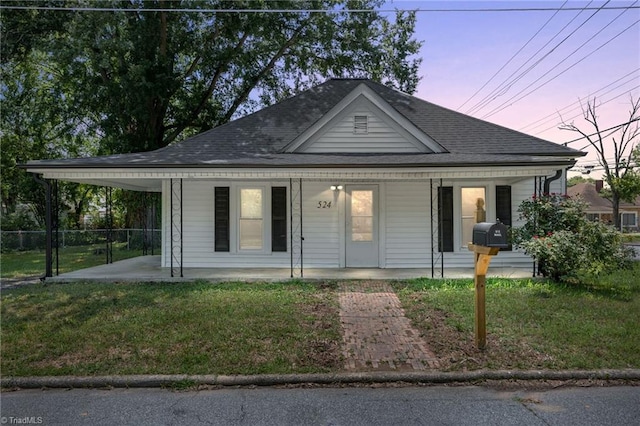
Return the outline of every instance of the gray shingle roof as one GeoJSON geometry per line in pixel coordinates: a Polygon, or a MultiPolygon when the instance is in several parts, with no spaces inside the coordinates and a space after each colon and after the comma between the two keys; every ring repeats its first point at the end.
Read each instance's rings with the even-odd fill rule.
{"type": "Polygon", "coordinates": [[[304,166],[343,165],[356,166],[387,165],[392,166],[413,165],[432,166],[486,164],[527,164],[539,162],[541,156],[561,157],[563,161],[583,155],[581,152],[459,113],[397,91],[369,80],[349,79],[332,79],[290,98],[252,114],[204,132],[179,143],[151,152],[76,159],[31,161],[27,166],[92,167],[129,167],[192,166],[196,167],[231,166],[304,166]],[[443,147],[446,153],[397,155],[381,154],[360,155],[352,154],[344,155],[282,153],[283,149],[297,137],[319,120],[360,84],[366,85],[418,128],[443,147]]]}

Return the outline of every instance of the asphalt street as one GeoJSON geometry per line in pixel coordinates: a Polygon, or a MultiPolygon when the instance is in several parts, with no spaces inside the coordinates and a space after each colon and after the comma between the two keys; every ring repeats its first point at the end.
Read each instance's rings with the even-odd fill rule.
{"type": "Polygon", "coordinates": [[[543,391],[503,391],[471,386],[452,387],[430,386],[431,387],[289,388],[229,388],[195,391],[174,391],[162,389],[60,390],[25,390],[1,393],[1,424],[85,425],[351,425],[613,425],[638,425],[640,421],[640,387],[625,386],[609,387],[566,388],[543,391]]]}

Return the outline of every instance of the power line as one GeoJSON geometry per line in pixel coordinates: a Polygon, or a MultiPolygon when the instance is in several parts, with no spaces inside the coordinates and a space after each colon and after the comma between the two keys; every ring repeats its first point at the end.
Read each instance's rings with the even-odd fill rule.
{"type": "MultiPolygon", "coordinates": [[[[513,56],[497,71],[493,74],[489,80],[461,105],[456,109],[459,110],[463,107],[480,92],[508,65],[509,65],[514,58],[525,48],[529,45],[529,44],[555,17],[561,10],[557,10],[538,30],[513,56]]],[[[560,9],[569,1],[565,0],[560,9]]]]}
{"type": "MultiPolygon", "coordinates": [[[[639,118],[635,118],[628,121],[624,123],[601,130],[599,132],[595,132],[591,134],[587,135],[588,137],[597,135],[597,134],[611,130],[617,129],[621,127],[625,126],[634,122],[640,121],[640,116],[639,118]]],[[[568,141],[561,143],[565,146],[569,145],[568,144],[576,142],[586,138],[586,136],[583,136],[578,138],[568,141]]],[[[607,137],[611,135],[608,135],[604,137],[607,137]]]]}
{"type": "Polygon", "coordinates": [[[0,9],[9,10],[32,10],[78,12],[133,12],[137,13],[144,12],[154,13],[159,12],[204,13],[323,13],[327,14],[336,13],[393,13],[398,12],[437,13],[484,13],[493,12],[497,13],[524,12],[572,11],[595,10],[617,10],[640,9],[640,6],[609,6],[605,8],[591,7],[586,8],[578,7],[561,8],[555,7],[501,8],[423,8],[408,9],[406,8],[398,9],[281,9],[266,9],[244,8],[240,9],[220,8],[127,8],[101,7],[73,7],[51,6],[0,5],[0,9]]]}
{"type": "MultiPolygon", "coordinates": [[[[599,103],[599,105],[604,105],[627,94],[628,94],[637,89],[640,88],[640,85],[636,85],[636,86],[626,91],[621,93],[616,96],[609,99],[603,102],[599,103]]],[[[547,128],[539,131],[534,134],[535,135],[540,135],[540,134],[552,129],[556,127],[556,125],[547,128]]],[[[580,113],[576,115],[568,118],[568,120],[572,120],[575,118],[579,117],[583,114],[581,113],[580,113]]],[[[578,109],[576,108],[578,107],[574,108],[572,109],[578,109]]]]}
{"type": "MultiPolygon", "coordinates": [[[[564,107],[533,122],[518,129],[520,131],[524,131],[528,128],[533,127],[533,129],[540,126],[549,121],[551,121],[547,119],[554,117],[558,113],[562,112],[575,105],[580,106],[581,102],[582,101],[578,100],[564,107]]],[[[640,68],[636,68],[636,69],[615,80],[607,85],[593,92],[586,97],[590,98],[603,90],[624,79],[640,71],[640,68]]],[[[636,80],[637,76],[633,76],[631,80],[624,82],[608,91],[603,93],[598,96],[604,95],[618,88],[627,84],[632,81],[636,80]]],[[[571,109],[575,109],[575,107],[571,109]]]]}
{"type": "MultiPolygon", "coordinates": [[[[512,77],[528,64],[532,60],[578,18],[582,13],[593,1],[591,1],[582,11],[575,16],[566,24],[546,43],[541,47],[526,61],[508,77],[496,88],[470,109],[465,112],[471,114],[480,110],[499,97],[507,93],[511,87],[536,67],[583,26],[597,14],[600,9],[593,13],[568,35],[558,43],[524,71],[512,79],[512,77]]],[[[610,0],[600,7],[605,7],[610,0]]]]}
{"type": "MultiPolygon", "coordinates": [[[[562,75],[601,49],[640,22],[640,20],[636,20],[636,21],[598,47],[590,53],[585,56],[562,71],[538,86],[512,102],[510,101],[527,89],[524,89],[502,104],[481,118],[485,119],[503,110],[528,96],[555,79],[561,75],[562,75]]],[[[548,72],[533,82],[535,83],[548,74],[548,72]]],[[[555,67],[551,69],[557,68],[555,67]]]]}
{"type": "MultiPolygon", "coordinates": [[[[600,163],[600,159],[596,159],[596,160],[583,161],[579,161],[575,164],[582,167],[596,165],[600,163]]],[[[610,158],[604,158],[607,163],[615,162],[615,158],[613,157],[608,157],[610,158]]],[[[631,160],[629,164],[629,165],[633,166],[637,163],[633,160],[631,160]]],[[[626,157],[625,160],[625,166],[626,164],[626,157]]]]}
{"type": "MultiPolygon", "coordinates": [[[[482,119],[487,118],[502,110],[506,108],[501,108],[505,105],[511,101],[516,97],[525,91],[527,88],[536,83],[571,57],[602,32],[622,16],[626,11],[624,11],[619,14],[612,20],[574,50],[567,56],[539,77],[534,81],[528,87],[521,90],[521,91],[514,95],[502,104],[483,116],[482,119]]],[[[595,14],[595,13],[588,18],[591,19],[595,14]]],[[[633,3],[633,4],[637,3],[637,0],[633,3]]],[[[576,29],[571,34],[575,33],[576,29]]],[[[581,26],[584,25],[585,21],[581,26]]]]}

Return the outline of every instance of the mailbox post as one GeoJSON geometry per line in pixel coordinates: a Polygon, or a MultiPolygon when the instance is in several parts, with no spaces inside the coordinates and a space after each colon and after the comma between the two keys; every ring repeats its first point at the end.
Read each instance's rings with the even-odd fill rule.
{"type": "Polygon", "coordinates": [[[474,252],[474,273],[475,295],[475,334],[476,346],[481,350],[486,347],[486,312],[485,308],[486,304],[485,298],[486,274],[492,257],[498,254],[500,248],[508,248],[507,227],[499,222],[495,224],[486,222],[482,222],[475,225],[473,229],[473,242],[468,244],[469,250],[474,252]]]}

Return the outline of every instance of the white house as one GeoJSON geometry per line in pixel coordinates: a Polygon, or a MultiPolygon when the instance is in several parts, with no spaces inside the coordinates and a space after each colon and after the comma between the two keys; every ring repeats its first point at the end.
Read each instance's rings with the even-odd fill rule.
{"type": "MultiPolygon", "coordinates": [[[[584,153],[452,111],[367,80],[333,79],[274,105],[171,146],[151,152],[76,159],[30,161],[25,168],[46,178],[162,193],[163,221],[162,266],[173,269],[185,267],[290,267],[293,275],[301,273],[303,268],[444,268],[474,265],[467,248],[475,222],[499,220],[508,225],[518,225],[517,208],[522,201],[540,192],[565,192],[565,171],[584,153]]],[[[530,266],[531,258],[516,251],[505,251],[493,261],[499,266],[530,266]]]]}

